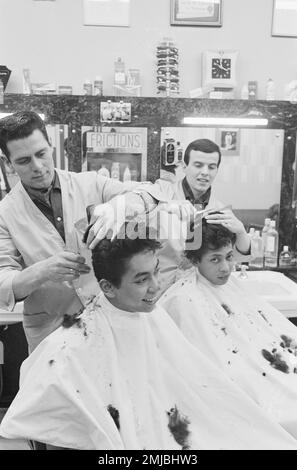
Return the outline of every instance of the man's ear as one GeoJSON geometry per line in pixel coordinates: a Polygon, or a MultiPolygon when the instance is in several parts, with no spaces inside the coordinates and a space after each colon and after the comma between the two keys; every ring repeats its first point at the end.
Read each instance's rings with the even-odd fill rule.
{"type": "Polygon", "coordinates": [[[5,164],[9,167],[12,168],[12,165],[10,161],[6,155],[2,154],[1,153],[1,157],[0,157],[5,164]]]}
{"type": "Polygon", "coordinates": [[[115,289],[114,285],[109,281],[104,279],[102,279],[99,281],[99,285],[101,289],[106,296],[110,298],[113,298],[115,295],[114,291],[115,289]]]}

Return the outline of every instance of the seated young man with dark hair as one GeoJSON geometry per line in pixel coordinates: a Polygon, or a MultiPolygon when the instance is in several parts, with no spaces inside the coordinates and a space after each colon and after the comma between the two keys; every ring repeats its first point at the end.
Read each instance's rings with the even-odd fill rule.
{"type": "Polygon", "coordinates": [[[244,282],[232,277],[234,234],[221,225],[210,225],[203,221],[202,232],[202,244],[199,250],[188,250],[184,253],[194,266],[191,273],[178,281],[165,293],[160,302],[190,342],[203,353],[272,417],[297,439],[297,328],[277,310],[245,287],[244,282]]]}
{"type": "Polygon", "coordinates": [[[62,326],[42,341],[22,366],[20,390],[1,423],[0,432],[3,437],[37,439],[50,445],[71,449],[178,449],[297,449],[297,442],[257,406],[217,368],[187,341],[164,310],[156,305],[159,293],[157,249],[160,245],[156,240],[122,238],[118,237],[112,241],[103,239],[93,251],[93,267],[102,291],[86,308],[79,317],[66,317],[62,326]]]}

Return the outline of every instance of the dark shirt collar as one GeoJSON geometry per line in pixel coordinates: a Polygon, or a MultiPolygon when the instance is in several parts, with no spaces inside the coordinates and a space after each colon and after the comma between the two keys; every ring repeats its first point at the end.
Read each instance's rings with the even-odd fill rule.
{"type": "Polygon", "coordinates": [[[193,205],[195,204],[199,204],[203,206],[203,209],[208,205],[211,193],[211,187],[204,193],[199,197],[195,199],[194,195],[188,182],[185,176],[182,182],[182,186],[185,196],[186,200],[189,200],[193,205]]]}
{"type": "Polygon", "coordinates": [[[49,194],[52,189],[61,189],[59,178],[56,171],[55,170],[53,180],[51,184],[48,188],[43,188],[39,189],[33,188],[28,186],[23,183],[22,184],[28,194],[33,198],[35,197],[39,198],[39,196],[44,197],[49,194]]]}

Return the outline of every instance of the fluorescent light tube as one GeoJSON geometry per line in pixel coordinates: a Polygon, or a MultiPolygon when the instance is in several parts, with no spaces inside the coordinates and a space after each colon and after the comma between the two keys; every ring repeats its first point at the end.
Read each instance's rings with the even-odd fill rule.
{"type": "Polygon", "coordinates": [[[207,125],[238,126],[268,126],[268,119],[264,118],[238,118],[204,117],[185,117],[183,120],[183,124],[207,125]]]}

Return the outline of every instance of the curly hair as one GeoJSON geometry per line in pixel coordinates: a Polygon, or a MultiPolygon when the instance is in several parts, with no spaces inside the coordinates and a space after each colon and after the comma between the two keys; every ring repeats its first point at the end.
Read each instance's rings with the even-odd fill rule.
{"type": "Polygon", "coordinates": [[[185,250],[185,254],[186,258],[190,260],[192,264],[196,264],[198,260],[201,261],[203,255],[207,253],[210,250],[215,250],[227,246],[230,242],[232,246],[235,244],[236,234],[219,224],[215,224],[207,223],[204,218],[202,221],[202,243],[201,247],[197,250],[185,250]]]}
{"type": "Polygon", "coordinates": [[[10,160],[10,155],[7,146],[7,144],[9,141],[22,139],[28,137],[36,130],[40,130],[47,142],[50,144],[49,138],[47,132],[44,122],[38,114],[32,111],[20,111],[13,114],[0,119],[0,147],[4,155],[10,160]]]}
{"type": "Polygon", "coordinates": [[[121,280],[127,269],[127,263],[133,256],[144,251],[150,251],[154,252],[160,248],[161,248],[161,244],[156,238],[150,238],[151,233],[147,227],[144,237],[133,238],[129,238],[125,232],[124,237],[122,230],[116,238],[112,240],[105,238],[98,243],[92,251],[92,263],[95,275],[98,281],[105,279],[112,283],[115,287],[120,288],[121,280]]]}

